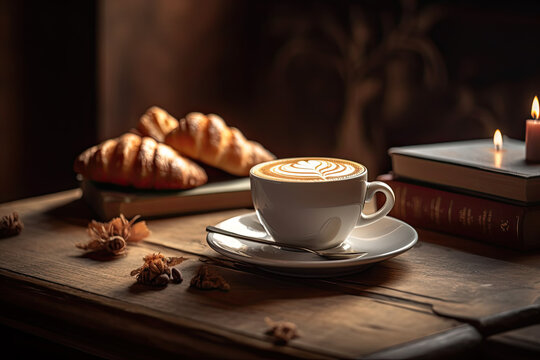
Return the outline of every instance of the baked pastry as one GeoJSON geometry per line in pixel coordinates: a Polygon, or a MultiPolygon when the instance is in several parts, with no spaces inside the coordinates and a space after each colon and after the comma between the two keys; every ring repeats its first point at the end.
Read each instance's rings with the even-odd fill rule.
{"type": "Polygon", "coordinates": [[[227,126],[222,118],[214,114],[205,115],[194,111],[179,121],[179,125],[165,136],[165,143],[176,149],[179,153],[225,171],[231,174],[241,176],[247,176],[251,167],[262,162],[274,159],[273,155],[260,144],[246,139],[239,129],[227,126]]]}
{"type": "Polygon", "coordinates": [[[154,105],[148,109],[141,117],[137,125],[138,132],[143,136],[148,136],[153,138],[159,142],[164,142],[165,136],[167,134],[175,128],[178,127],[178,120],[172,116],[163,109],[154,105]]]}
{"type": "Polygon", "coordinates": [[[201,167],[180,155],[172,148],[149,137],[143,137],[129,132],[117,138],[107,140],[98,145],[92,147],[80,154],[74,163],[74,170],[89,179],[97,181],[144,189],[183,189],[195,187],[204,184],[207,180],[207,175],[201,167]]]}

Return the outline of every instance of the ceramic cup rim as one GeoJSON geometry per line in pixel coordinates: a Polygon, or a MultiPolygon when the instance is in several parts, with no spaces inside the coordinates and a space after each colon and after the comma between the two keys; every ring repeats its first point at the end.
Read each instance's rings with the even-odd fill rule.
{"type": "Polygon", "coordinates": [[[367,167],[364,165],[358,162],[346,159],[333,157],[321,156],[303,156],[301,157],[291,157],[275,159],[263,162],[258,164],[254,166],[250,169],[250,177],[256,178],[258,180],[286,184],[323,184],[339,182],[362,178],[367,177],[367,167]],[[270,163],[291,160],[308,160],[319,159],[333,161],[333,160],[350,162],[356,164],[360,166],[362,170],[355,174],[348,176],[329,179],[323,181],[303,180],[295,180],[293,181],[281,179],[275,179],[258,176],[254,171],[259,168],[264,166],[270,163]]]}

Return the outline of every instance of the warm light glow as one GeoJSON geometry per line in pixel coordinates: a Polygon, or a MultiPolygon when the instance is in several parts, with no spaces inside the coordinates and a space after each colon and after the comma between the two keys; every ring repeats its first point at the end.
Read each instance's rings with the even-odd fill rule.
{"type": "Polygon", "coordinates": [[[535,97],[532,104],[531,113],[533,119],[538,119],[540,111],[539,101],[537,96],[535,96],[535,97]]]}
{"type": "Polygon", "coordinates": [[[496,151],[494,154],[494,166],[497,168],[501,168],[502,163],[503,153],[502,151],[496,151]]]}
{"type": "Polygon", "coordinates": [[[502,135],[499,129],[498,128],[495,132],[493,139],[493,143],[495,148],[497,151],[501,150],[503,146],[503,142],[502,135]]]}

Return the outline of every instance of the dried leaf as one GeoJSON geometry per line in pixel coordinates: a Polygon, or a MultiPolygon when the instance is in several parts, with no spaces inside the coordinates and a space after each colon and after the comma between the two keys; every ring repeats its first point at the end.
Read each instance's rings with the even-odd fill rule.
{"type": "Polygon", "coordinates": [[[167,264],[169,267],[173,267],[174,266],[182,263],[184,261],[189,259],[182,257],[170,257],[168,258],[167,259],[167,264]]]}

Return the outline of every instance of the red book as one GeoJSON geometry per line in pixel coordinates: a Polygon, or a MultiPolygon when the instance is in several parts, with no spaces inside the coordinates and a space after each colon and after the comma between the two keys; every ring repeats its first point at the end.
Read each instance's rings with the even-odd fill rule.
{"type": "MultiPolygon", "coordinates": [[[[520,250],[540,248],[540,206],[521,206],[501,201],[493,200],[466,194],[462,194],[421,185],[398,180],[389,175],[382,175],[377,179],[387,183],[394,191],[396,198],[395,204],[389,215],[407,222],[412,226],[452,234],[520,250]]],[[[382,205],[384,197],[377,198],[378,206],[382,205]]]]}

